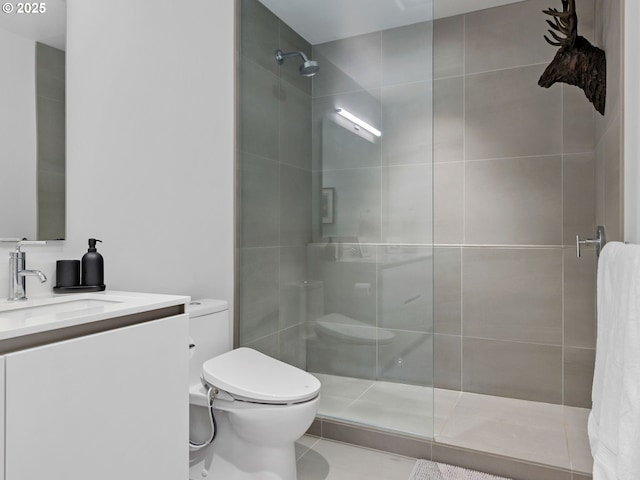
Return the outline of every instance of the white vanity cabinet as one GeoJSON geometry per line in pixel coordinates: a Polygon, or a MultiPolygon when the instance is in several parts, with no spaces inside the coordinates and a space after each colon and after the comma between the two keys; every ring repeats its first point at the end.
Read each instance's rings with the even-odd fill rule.
{"type": "Polygon", "coordinates": [[[188,469],[188,317],[184,312],[164,317],[13,351],[0,357],[0,383],[4,388],[4,395],[0,395],[0,425],[5,433],[0,438],[0,455],[4,454],[4,464],[0,471],[0,479],[5,480],[176,480],[186,478],[188,469]]]}

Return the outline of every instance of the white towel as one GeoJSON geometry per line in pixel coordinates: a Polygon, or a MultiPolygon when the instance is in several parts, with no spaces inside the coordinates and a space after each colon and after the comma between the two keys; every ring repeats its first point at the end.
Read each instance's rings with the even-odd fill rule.
{"type": "Polygon", "coordinates": [[[588,424],[589,436],[594,461],[593,480],[640,480],[640,246],[611,242],[606,245],[599,258],[597,291],[598,315],[596,358],[592,395],[593,405],[588,424]]]}

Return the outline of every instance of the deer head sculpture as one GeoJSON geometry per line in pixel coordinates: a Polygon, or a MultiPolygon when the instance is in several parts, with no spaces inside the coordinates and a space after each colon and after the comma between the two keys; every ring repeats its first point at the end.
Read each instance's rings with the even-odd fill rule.
{"type": "Polygon", "coordinates": [[[561,82],[580,87],[584,92],[589,101],[593,104],[597,111],[604,115],[606,96],[606,61],[605,52],[599,48],[592,45],[583,37],[577,34],[577,18],[575,0],[562,0],[563,11],[561,12],[554,8],[542,11],[546,14],[552,16],[554,21],[546,20],[551,28],[549,32],[554,41],[545,36],[544,37],[549,44],[560,47],[553,60],[547,67],[538,82],[539,86],[547,88],[557,82],[561,82]]]}

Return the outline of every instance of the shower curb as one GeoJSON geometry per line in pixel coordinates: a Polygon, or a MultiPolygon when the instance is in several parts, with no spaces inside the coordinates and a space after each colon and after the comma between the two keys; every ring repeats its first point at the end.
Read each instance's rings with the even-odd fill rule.
{"type": "Polygon", "coordinates": [[[342,422],[317,417],[306,433],[313,436],[418,459],[425,459],[480,471],[499,476],[508,477],[514,480],[592,480],[592,476],[588,474],[499,455],[458,447],[408,435],[404,435],[342,422]]]}

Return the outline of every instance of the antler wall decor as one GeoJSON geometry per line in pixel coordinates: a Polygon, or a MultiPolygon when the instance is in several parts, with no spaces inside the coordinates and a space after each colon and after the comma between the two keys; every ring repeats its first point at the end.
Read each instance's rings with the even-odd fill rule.
{"type": "Polygon", "coordinates": [[[547,67],[538,82],[539,86],[547,88],[557,82],[562,82],[582,88],[589,101],[593,104],[597,111],[604,115],[606,96],[606,61],[605,52],[599,48],[591,45],[589,41],[577,34],[577,18],[575,0],[562,0],[563,11],[561,12],[554,8],[542,11],[546,14],[552,16],[554,21],[546,20],[551,28],[549,32],[555,41],[551,40],[545,35],[545,39],[549,44],[560,47],[553,60],[547,67]],[[556,31],[565,36],[559,36],[556,31]]]}

